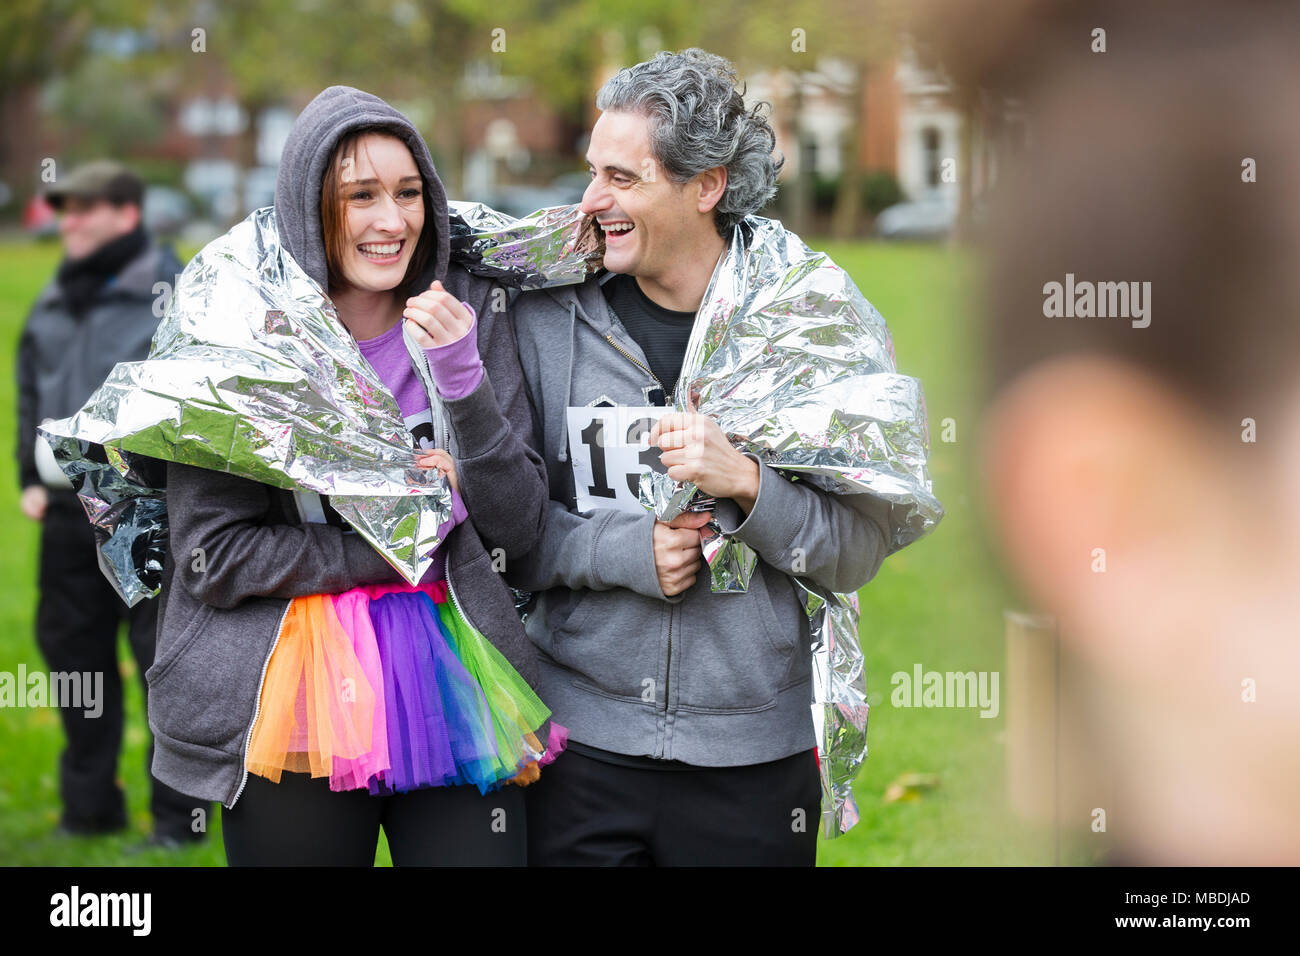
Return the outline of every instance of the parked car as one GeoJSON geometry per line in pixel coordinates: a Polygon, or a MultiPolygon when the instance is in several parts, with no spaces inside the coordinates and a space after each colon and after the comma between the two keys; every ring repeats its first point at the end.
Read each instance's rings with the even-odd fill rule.
{"type": "Polygon", "coordinates": [[[150,185],[145,188],[142,216],[146,230],[156,236],[167,237],[174,237],[181,233],[193,215],[193,205],[189,197],[179,190],[167,186],[150,185]]]}
{"type": "Polygon", "coordinates": [[[248,169],[244,172],[243,187],[244,193],[243,208],[246,215],[261,207],[273,205],[278,171],[276,167],[268,166],[260,166],[248,169]]]}
{"type": "Polygon", "coordinates": [[[50,238],[58,235],[58,224],[57,215],[54,210],[40,193],[32,196],[24,207],[22,218],[22,224],[25,231],[37,238],[50,238]]]}
{"type": "Polygon", "coordinates": [[[498,211],[517,218],[524,217],[542,208],[572,204],[580,200],[581,195],[576,199],[572,198],[571,192],[551,187],[521,186],[498,186],[474,198],[498,211]]]}
{"type": "Polygon", "coordinates": [[[551,183],[551,188],[567,196],[566,203],[580,203],[585,192],[591,181],[591,173],[584,171],[575,171],[557,176],[551,183]]]}
{"type": "Polygon", "coordinates": [[[898,203],[882,210],[875,223],[876,235],[886,239],[938,239],[946,237],[951,231],[956,217],[956,205],[946,199],[923,199],[898,203]]]}

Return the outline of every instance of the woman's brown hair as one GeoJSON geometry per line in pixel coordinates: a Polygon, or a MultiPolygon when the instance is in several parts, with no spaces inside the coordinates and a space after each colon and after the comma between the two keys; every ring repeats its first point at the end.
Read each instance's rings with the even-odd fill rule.
{"type": "MultiPolygon", "coordinates": [[[[381,134],[405,142],[396,130],[382,125],[356,127],[341,137],[332,152],[322,178],[320,214],[329,285],[331,289],[344,282],[338,266],[342,261],[347,240],[345,211],[346,199],[341,188],[344,184],[341,173],[344,160],[355,155],[360,139],[369,134],[381,134]]],[[[411,286],[424,272],[432,256],[436,228],[430,203],[428,182],[422,182],[422,200],[425,211],[425,224],[414,250],[406,272],[396,293],[401,294],[409,291],[411,286]]]]}

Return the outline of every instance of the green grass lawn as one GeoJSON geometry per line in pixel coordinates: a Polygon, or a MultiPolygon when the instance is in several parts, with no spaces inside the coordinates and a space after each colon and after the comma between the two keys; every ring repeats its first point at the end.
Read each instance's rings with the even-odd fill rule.
{"type": "Polygon", "coordinates": [[[982,516],[976,466],[978,419],[986,382],[981,362],[975,266],[968,252],[932,244],[810,243],[828,252],[848,272],[891,327],[899,371],[920,378],[926,395],[931,439],[930,474],[947,515],[929,536],[886,559],[878,576],[860,591],[860,634],[867,674],[870,754],[854,786],[862,821],[845,836],[820,844],[821,865],[874,865],[1053,864],[1090,862],[1094,857],[1079,833],[1063,835],[1059,851],[1053,830],[1028,827],[1006,810],[1004,760],[1005,694],[997,718],[979,717],[978,709],[893,707],[890,675],[921,665],[925,671],[1002,671],[1004,665],[1003,610],[1020,604],[1003,577],[982,516]],[[939,785],[910,801],[884,802],[887,785],[907,772],[937,774],[939,785]],[[954,420],[955,441],[941,441],[944,419],[954,420]]]}
{"type": "MultiPolygon", "coordinates": [[[[981,378],[973,265],[966,253],[936,245],[812,244],[830,252],[884,316],[893,332],[900,371],[919,377],[926,391],[932,441],[931,474],[947,515],[934,534],[887,559],[879,575],[861,593],[861,635],[868,677],[871,753],[855,785],[862,821],[847,836],[820,844],[821,865],[1053,864],[1092,862],[1097,854],[1083,834],[1071,831],[1058,842],[1050,829],[1027,827],[1005,808],[1003,742],[1006,700],[995,719],[981,718],[977,709],[904,709],[890,705],[890,674],[921,664],[926,671],[1002,671],[1004,662],[1002,611],[1018,604],[985,540],[974,461],[981,378]],[[910,801],[886,802],[883,795],[891,781],[910,771],[936,774],[940,784],[910,801]],[[956,423],[956,442],[940,441],[941,423],[949,417],[956,423]]],[[[220,813],[210,813],[207,845],[182,852],[130,852],[149,832],[145,762],[146,730],[138,681],[122,638],[121,660],[127,693],[127,727],[119,774],[128,796],[132,832],[120,838],[59,838],[52,832],[58,817],[56,767],[63,736],[55,710],[0,710],[0,864],[221,865],[220,813]]],[[[19,513],[14,460],[15,406],[14,356],[22,322],[35,295],[54,270],[59,248],[52,244],[0,243],[0,449],[6,477],[0,483],[0,523],[6,544],[0,555],[0,671],[44,669],[33,637],[38,530],[19,513]]],[[[381,836],[379,863],[390,862],[381,836]]]]}

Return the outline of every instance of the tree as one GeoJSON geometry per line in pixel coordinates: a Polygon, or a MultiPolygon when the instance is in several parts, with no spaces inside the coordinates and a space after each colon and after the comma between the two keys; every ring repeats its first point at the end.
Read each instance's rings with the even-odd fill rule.
{"type": "Polygon", "coordinates": [[[957,240],[970,234],[973,200],[972,148],[974,128],[983,116],[980,103],[1002,104],[1003,97],[1022,88],[1031,76],[1039,75],[1034,62],[1046,54],[1035,36],[1043,21],[1058,13],[1052,5],[1023,0],[993,5],[972,0],[918,0],[909,29],[917,41],[918,58],[925,64],[940,67],[953,84],[959,111],[963,117],[962,158],[960,166],[960,198],[953,236],[957,240]],[[982,42],[973,45],[969,38],[978,34],[982,42]]]}
{"type": "MultiPolygon", "coordinates": [[[[742,71],[785,70],[796,76],[787,100],[773,106],[788,111],[794,125],[797,150],[803,148],[804,79],[819,60],[833,58],[848,63],[852,77],[845,100],[853,120],[853,127],[840,143],[842,176],[833,217],[836,233],[849,236],[859,232],[862,216],[862,179],[856,123],[865,113],[866,79],[871,69],[892,59],[898,52],[902,30],[907,21],[907,4],[901,0],[796,0],[784,3],[725,0],[723,15],[710,21],[709,48],[729,52],[742,71]]],[[[786,181],[792,195],[790,225],[798,233],[811,225],[812,171],[798,161],[798,172],[786,181]]]]}
{"type": "Polygon", "coordinates": [[[21,204],[35,189],[40,143],[35,133],[36,101],[41,84],[49,78],[72,67],[84,56],[92,29],[97,26],[111,27],[129,24],[135,12],[130,5],[89,4],[66,0],[8,0],[0,6],[0,176],[11,184],[21,204]]]}

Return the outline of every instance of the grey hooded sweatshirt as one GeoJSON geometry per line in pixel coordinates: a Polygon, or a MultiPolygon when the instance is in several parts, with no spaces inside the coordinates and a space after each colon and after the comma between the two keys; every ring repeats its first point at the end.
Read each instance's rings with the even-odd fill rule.
{"type": "MultiPolygon", "coordinates": [[[[234,806],[246,782],[245,756],[257,714],[262,681],[292,597],[344,591],[359,585],[403,580],[384,558],[352,530],[319,520],[322,508],[302,508],[301,495],[228,474],[169,462],[166,475],[171,547],[164,566],[156,659],[148,672],[150,725],[157,740],[152,770],[158,779],[186,794],[234,806]],[[205,561],[190,560],[200,547],[205,561]]],[[[509,315],[494,309],[507,299],[492,282],[449,267],[447,200],[425,143],[407,119],[380,99],[352,88],[335,86],[318,95],[295,121],[283,154],[275,196],[276,224],[287,249],[322,289],[328,288],[319,204],[323,172],[331,150],[343,134],[360,126],[382,125],[405,141],[419,167],[427,199],[425,228],[435,230],[438,250],[428,271],[411,285],[412,294],[439,278],[447,290],[476,309],[479,351],[486,373],[477,389],[465,398],[441,401],[468,519],[457,525],[443,544],[449,590],[464,614],[504,655],[525,680],[536,686],[535,653],[523,630],[511,594],[488,553],[499,548],[508,563],[535,546],[544,522],[547,478],[539,455],[531,447],[531,418],[509,315]]]]}
{"type": "Polygon", "coordinates": [[[585,515],[576,510],[565,409],[609,400],[613,405],[646,406],[643,389],[653,384],[644,354],[608,306],[600,285],[613,275],[605,271],[578,285],[520,295],[514,307],[521,362],[535,410],[536,441],[545,456],[550,492],[545,532],[530,556],[511,566],[514,585],[540,593],[525,626],[541,653],[539,693],[576,742],[618,753],[676,760],[703,766],[737,766],[776,760],[813,747],[810,628],[794,573],[840,593],[856,591],[875,575],[887,551],[887,503],[870,495],[832,496],[760,464],[760,490],[754,508],[744,519],[734,501],[721,498],[715,511],[721,527],[753,547],[759,558],[747,593],[712,593],[706,565],[690,589],[669,599],[659,587],[653,552],[654,515],[598,508],[585,515]]]}

